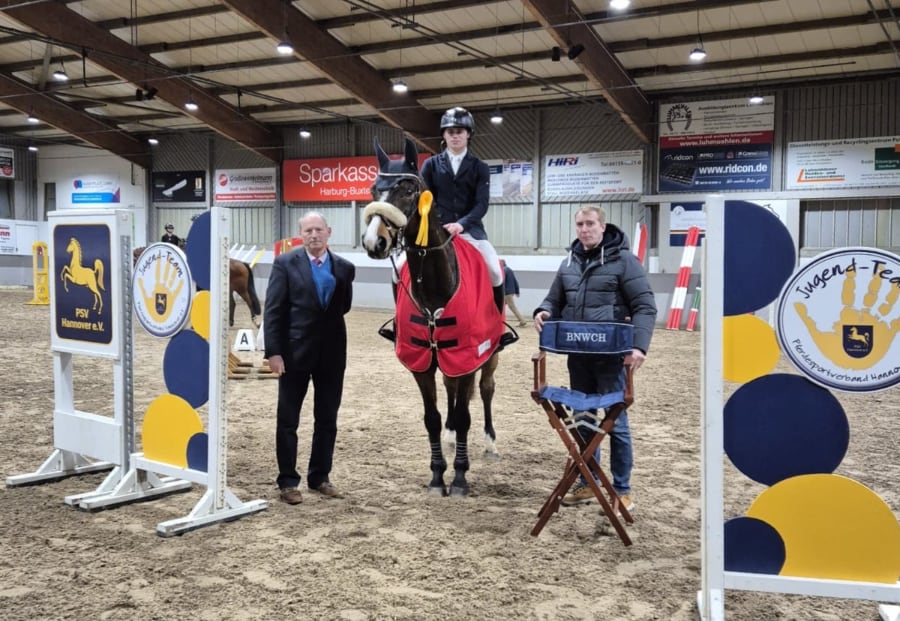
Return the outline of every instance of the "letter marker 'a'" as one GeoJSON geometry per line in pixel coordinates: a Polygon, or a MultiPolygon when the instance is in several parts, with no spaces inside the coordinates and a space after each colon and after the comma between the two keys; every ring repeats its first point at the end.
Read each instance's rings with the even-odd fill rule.
{"type": "Polygon", "coordinates": [[[233,350],[238,351],[255,351],[255,337],[250,329],[240,329],[238,332],[234,343],[233,350]]]}

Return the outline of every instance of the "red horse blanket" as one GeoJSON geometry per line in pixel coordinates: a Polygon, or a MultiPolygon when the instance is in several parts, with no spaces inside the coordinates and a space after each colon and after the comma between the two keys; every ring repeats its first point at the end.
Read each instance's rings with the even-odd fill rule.
{"type": "Polygon", "coordinates": [[[444,309],[431,327],[409,296],[410,278],[408,263],[402,266],[400,274],[401,284],[396,305],[397,333],[395,352],[402,364],[411,371],[421,372],[431,367],[433,347],[436,351],[438,366],[445,375],[454,377],[473,373],[488,360],[496,349],[504,329],[503,320],[493,299],[488,270],[479,251],[465,240],[455,236],[453,242],[459,266],[459,286],[444,309]]]}

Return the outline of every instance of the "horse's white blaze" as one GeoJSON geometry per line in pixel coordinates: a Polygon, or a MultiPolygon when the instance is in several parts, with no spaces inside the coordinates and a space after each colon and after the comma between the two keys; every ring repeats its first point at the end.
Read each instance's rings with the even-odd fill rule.
{"type": "Polygon", "coordinates": [[[363,237],[363,244],[367,251],[372,252],[376,250],[379,237],[378,234],[379,229],[382,225],[382,221],[381,217],[377,215],[373,215],[369,222],[363,237]]]}

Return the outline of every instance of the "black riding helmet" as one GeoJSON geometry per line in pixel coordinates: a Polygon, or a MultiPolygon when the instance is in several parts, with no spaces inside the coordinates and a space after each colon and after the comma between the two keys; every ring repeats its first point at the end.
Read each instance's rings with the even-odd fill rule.
{"type": "Polygon", "coordinates": [[[454,107],[447,110],[442,116],[440,126],[442,135],[445,128],[463,128],[467,130],[470,138],[474,133],[474,117],[465,108],[459,107],[454,107]]]}

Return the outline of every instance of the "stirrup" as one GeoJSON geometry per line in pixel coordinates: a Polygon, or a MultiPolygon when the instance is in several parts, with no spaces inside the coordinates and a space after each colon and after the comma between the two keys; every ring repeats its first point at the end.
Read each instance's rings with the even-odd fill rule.
{"type": "Polygon", "coordinates": [[[518,341],[520,337],[513,327],[508,322],[504,322],[509,331],[503,333],[500,338],[496,352],[500,352],[506,347],[518,341]]]}
{"type": "Polygon", "coordinates": [[[394,319],[392,318],[383,324],[378,330],[379,335],[393,343],[397,342],[396,341],[396,333],[394,329],[388,328],[388,324],[394,324],[394,319]]]}

